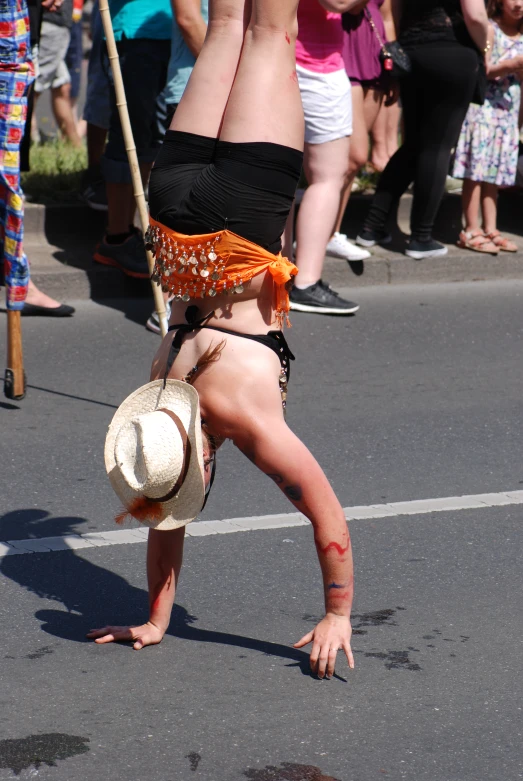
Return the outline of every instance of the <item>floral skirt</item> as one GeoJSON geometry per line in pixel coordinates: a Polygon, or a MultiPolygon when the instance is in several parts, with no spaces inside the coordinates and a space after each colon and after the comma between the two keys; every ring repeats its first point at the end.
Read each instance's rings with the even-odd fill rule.
{"type": "Polygon", "coordinates": [[[485,182],[502,186],[512,186],[515,182],[518,162],[519,134],[517,123],[517,116],[513,119],[512,112],[503,112],[501,117],[493,112],[486,112],[481,106],[471,105],[464,121],[456,150],[454,166],[452,175],[456,178],[467,179],[479,182],[485,182]]]}

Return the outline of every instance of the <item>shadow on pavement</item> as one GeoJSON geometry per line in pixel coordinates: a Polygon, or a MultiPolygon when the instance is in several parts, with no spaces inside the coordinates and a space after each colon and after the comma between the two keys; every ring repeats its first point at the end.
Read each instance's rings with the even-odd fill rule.
{"type": "MultiPolygon", "coordinates": [[[[0,572],[6,577],[40,598],[62,603],[66,610],[45,608],[36,612],[35,617],[41,622],[43,631],[56,637],[75,642],[91,642],[84,637],[90,629],[110,624],[127,625],[136,624],[148,614],[148,596],[146,591],[129,584],[125,578],[76,555],[72,550],[45,554],[7,556],[0,560],[0,572]]],[[[292,647],[235,634],[197,628],[193,625],[198,619],[180,605],[175,605],[168,633],[174,637],[201,643],[212,643],[251,650],[290,661],[305,675],[310,675],[308,654],[292,647]]],[[[41,510],[25,510],[9,514],[0,519],[1,539],[6,539],[3,530],[17,519],[24,524],[26,538],[33,536],[37,527],[40,537],[44,536],[47,513],[41,510]]],[[[66,534],[72,525],[86,520],[77,518],[49,519],[55,533],[66,534]],[[62,532],[57,532],[56,520],[62,521],[62,532]]]]}

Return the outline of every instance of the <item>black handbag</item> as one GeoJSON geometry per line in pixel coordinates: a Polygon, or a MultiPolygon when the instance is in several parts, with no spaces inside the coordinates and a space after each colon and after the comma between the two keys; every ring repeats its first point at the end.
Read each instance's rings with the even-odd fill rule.
{"type": "Polygon", "coordinates": [[[383,69],[387,74],[396,78],[400,78],[410,73],[412,69],[411,61],[408,55],[398,41],[390,42],[385,42],[382,37],[375,24],[371,14],[366,6],[364,13],[369,23],[380,46],[380,59],[383,69]]]}
{"type": "Polygon", "coordinates": [[[488,80],[484,56],[478,53],[478,69],[474,91],[471,102],[478,105],[483,105],[485,101],[488,84],[488,80]]]}

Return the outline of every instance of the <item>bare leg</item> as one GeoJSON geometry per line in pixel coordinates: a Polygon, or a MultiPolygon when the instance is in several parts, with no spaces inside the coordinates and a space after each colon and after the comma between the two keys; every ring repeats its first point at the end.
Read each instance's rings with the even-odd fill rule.
{"type": "Polygon", "coordinates": [[[350,144],[349,165],[344,187],[341,194],[340,207],[335,227],[335,231],[339,232],[351,193],[353,184],[357,174],[366,163],[368,159],[369,145],[369,134],[375,123],[379,114],[383,94],[379,91],[372,89],[364,89],[359,85],[353,85],[352,89],[353,113],[353,131],[350,144]]]}
{"type": "Polygon", "coordinates": [[[60,302],[47,295],[34,284],[32,280],[29,280],[28,286],[28,290],[26,299],[26,303],[33,305],[51,309],[60,307],[60,302]]]}
{"type": "Polygon", "coordinates": [[[301,150],[303,146],[304,126],[301,99],[295,68],[295,44],[297,33],[297,0],[253,0],[252,16],[246,32],[240,61],[224,117],[220,138],[225,141],[236,142],[267,142],[280,144],[301,150]]]}
{"type": "Polygon", "coordinates": [[[378,171],[383,171],[387,164],[390,157],[394,154],[398,147],[398,135],[399,109],[397,103],[391,106],[386,106],[383,102],[377,117],[371,129],[372,148],[371,157],[371,161],[374,168],[378,171]]]}
{"type": "Polygon", "coordinates": [[[481,183],[473,181],[465,178],[463,182],[462,199],[463,212],[465,220],[465,226],[464,230],[467,232],[474,232],[480,230],[479,212],[481,193],[481,183]]]}
{"type": "Polygon", "coordinates": [[[304,194],[296,224],[296,236],[297,244],[296,261],[299,271],[296,282],[300,287],[309,286],[317,282],[321,276],[327,243],[331,237],[339,207],[341,190],[345,181],[346,167],[349,154],[350,137],[343,138],[321,144],[306,144],[304,162],[305,172],[309,185],[304,194]]]}
{"type": "Polygon", "coordinates": [[[93,167],[100,166],[101,160],[105,147],[107,136],[107,130],[87,122],[87,133],[86,131],[87,146],[88,166],[93,167]]]}
{"type": "Polygon", "coordinates": [[[51,90],[53,110],[58,127],[67,140],[68,140],[76,147],[81,147],[81,140],[78,134],[70,97],[70,82],[51,90]]]}
{"type": "Polygon", "coordinates": [[[498,187],[494,184],[483,182],[481,185],[481,208],[483,219],[483,228],[486,234],[494,233],[497,229],[497,207],[498,187]]]}
{"type": "MultiPolygon", "coordinates": [[[[107,232],[108,236],[125,234],[129,232],[129,226],[133,224],[136,208],[136,203],[133,190],[133,186],[131,183],[111,182],[107,182],[106,186],[108,205],[108,217],[107,232]]],[[[140,169],[144,186],[148,180],[153,163],[140,163],[140,169]]]]}
{"type": "Polygon", "coordinates": [[[188,132],[209,137],[218,137],[225,110],[234,80],[242,48],[245,28],[244,16],[245,12],[245,0],[211,0],[209,7],[209,20],[205,41],[170,126],[172,130],[188,132]]]}

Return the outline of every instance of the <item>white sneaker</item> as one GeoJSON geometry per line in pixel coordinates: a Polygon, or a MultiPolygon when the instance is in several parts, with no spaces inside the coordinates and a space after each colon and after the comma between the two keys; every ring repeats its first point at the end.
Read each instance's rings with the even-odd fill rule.
{"type": "Polygon", "coordinates": [[[331,256],[349,261],[359,261],[367,259],[371,256],[370,252],[357,246],[349,240],[345,234],[335,232],[326,247],[326,253],[331,256]]]}
{"type": "MultiPolygon", "coordinates": [[[[153,311],[151,315],[148,319],[145,325],[146,329],[152,332],[157,334],[161,334],[160,321],[157,312],[153,311]]],[[[165,305],[167,321],[169,321],[171,312],[171,301],[167,301],[165,305]]]]}

